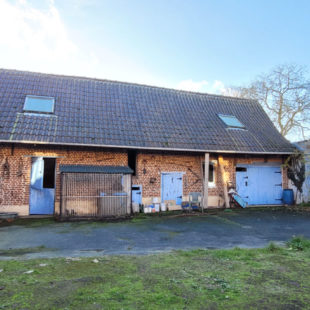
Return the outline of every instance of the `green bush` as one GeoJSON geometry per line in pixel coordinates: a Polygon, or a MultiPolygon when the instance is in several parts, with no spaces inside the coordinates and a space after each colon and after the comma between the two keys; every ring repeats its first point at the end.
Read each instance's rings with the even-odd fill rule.
{"type": "Polygon", "coordinates": [[[269,252],[275,252],[279,250],[280,249],[279,246],[278,246],[273,242],[271,242],[267,245],[266,250],[269,252]]]}
{"type": "Polygon", "coordinates": [[[301,251],[305,250],[310,249],[310,240],[302,236],[296,236],[292,238],[287,242],[287,246],[292,249],[299,251],[301,251]]]}

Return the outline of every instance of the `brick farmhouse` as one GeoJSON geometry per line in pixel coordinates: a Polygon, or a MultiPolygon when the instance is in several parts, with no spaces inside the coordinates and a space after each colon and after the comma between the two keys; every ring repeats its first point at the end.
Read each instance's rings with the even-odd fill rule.
{"type": "Polygon", "coordinates": [[[204,208],[227,206],[227,184],[233,186],[250,205],[267,205],[282,204],[282,190],[288,186],[288,179],[282,164],[294,150],[293,146],[281,136],[259,104],[253,100],[183,91],[129,83],[80,77],[65,76],[1,69],[0,77],[0,212],[16,212],[22,215],[37,214],[106,215],[102,210],[108,203],[111,215],[117,215],[125,200],[125,214],[132,213],[132,201],[145,205],[153,204],[154,200],[167,203],[169,209],[179,209],[183,201],[188,201],[190,193],[197,192],[202,194],[204,208]]]}

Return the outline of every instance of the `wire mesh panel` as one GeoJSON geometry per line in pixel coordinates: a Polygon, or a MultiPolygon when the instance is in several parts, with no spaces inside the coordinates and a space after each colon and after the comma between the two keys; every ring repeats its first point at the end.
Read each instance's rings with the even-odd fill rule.
{"type": "Polygon", "coordinates": [[[115,174],[93,173],[62,173],[62,180],[61,203],[61,216],[66,217],[109,217],[122,216],[130,213],[131,189],[131,175],[127,174],[115,174]]]}

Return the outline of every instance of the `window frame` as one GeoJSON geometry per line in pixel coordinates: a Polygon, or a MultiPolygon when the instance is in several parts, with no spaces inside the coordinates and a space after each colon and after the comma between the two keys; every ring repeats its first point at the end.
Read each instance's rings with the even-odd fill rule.
{"type": "Polygon", "coordinates": [[[222,114],[218,114],[218,116],[225,125],[229,128],[240,129],[244,129],[246,128],[244,124],[234,115],[222,114]],[[236,120],[240,125],[241,126],[236,125],[232,125],[227,123],[225,120],[225,118],[230,118],[236,120]]]}
{"type": "MultiPolygon", "coordinates": [[[[215,188],[216,186],[216,175],[215,171],[216,163],[215,161],[210,161],[208,165],[213,167],[213,171],[212,176],[213,176],[213,180],[211,183],[208,179],[208,188],[215,188]]],[[[205,163],[203,160],[202,164],[203,178],[204,180],[205,172],[205,163]]],[[[210,173],[209,176],[210,178],[210,173]]]]}
{"type": "Polygon", "coordinates": [[[23,112],[33,113],[44,114],[54,114],[55,110],[55,99],[54,97],[46,96],[28,95],[26,95],[23,108],[23,112]],[[52,111],[43,111],[32,109],[26,108],[27,100],[29,100],[30,99],[39,99],[49,101],[47,100],[52,100],[52,111]]]}

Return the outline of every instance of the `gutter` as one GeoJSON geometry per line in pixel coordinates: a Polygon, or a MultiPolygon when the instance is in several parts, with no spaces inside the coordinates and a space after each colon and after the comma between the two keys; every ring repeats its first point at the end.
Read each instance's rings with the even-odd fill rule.
{"type": "Polygon", "coordinates": [[[302,152],[306,151],[301,147],[301,146],[296,143],[292,143],[293,146],[294,144],[294,147],[297,147],[295,148],[302,152]]]}
{"type": "Polygon", "coordinates": [[[35,141],[13,140],[15,141],[0,140],[0,143],[9,143],[32,144],[46,145],[65,146],[74,146],[89,147],[104,148],[127,149],[143,150],[164,151],[190,152],[205,153],[214,153],[237,154],[246,154],[269,155],[289,155],[294,152],[263,152],[241,151],[215,150],[193,149],[170,148],[154,147],[145,147],[133,146],[111,145],[88,144],[74,143],[68,143],[46,142],[35,141]]]}

